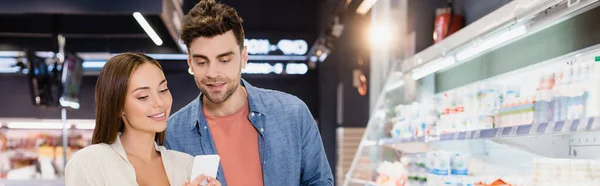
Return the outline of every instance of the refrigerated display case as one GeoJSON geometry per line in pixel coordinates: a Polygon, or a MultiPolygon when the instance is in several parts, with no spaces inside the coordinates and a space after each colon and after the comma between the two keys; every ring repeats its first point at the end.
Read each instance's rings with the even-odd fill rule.
{"type": "Polygon", "coordinates": [[[456,185],[471,186],[496,185],[600,185],[600,105],[600,27],[596,26],[600,13],[600,2],[594,0],[586,1],[539,0],[535,1],[514,0],[438,43],[408,58],[394,61],[383,89],[374,107],[366,130],[343,185],[376,185],[387,186],[426,185],[431,186],[456,185]]]}
{"type": "Polygon", "coordinates": [[[64,175],[65,158],[68,161],[72,154],[85,147],[90,145],[94,124],[94,120],[67,120],[66,130],[66,134],[63,133],[61,120],[17,118],[0,118],[0,185],[12,186],[29,185],[53,186],[64,185],[63,179],[64,175]],[[67,135],[67,144],[62,143],[62,134],[67,135]]]}

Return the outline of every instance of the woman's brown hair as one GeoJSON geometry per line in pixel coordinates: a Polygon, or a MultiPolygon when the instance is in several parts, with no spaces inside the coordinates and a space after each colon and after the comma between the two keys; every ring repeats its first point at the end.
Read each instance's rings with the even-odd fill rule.
{"type": "MultiPolygon", "coordinates": [[[[92,144],[97,144],[102,143],[113,144],[118,134],[124,130],[124,123],[122,119],[122,114],[125,103],[130,76],[141,64],[148,63],[154,64],[162,70],[162,68],[158,62],[149,56],[139,53],[123,53],[113,57],[106,62],[98,77],[95,89],[95,127],[92,139],[92,144]]],[[[165,136],[164,132],[156,133],[155,140],[159,145],[163,145],[165,136]]]]}

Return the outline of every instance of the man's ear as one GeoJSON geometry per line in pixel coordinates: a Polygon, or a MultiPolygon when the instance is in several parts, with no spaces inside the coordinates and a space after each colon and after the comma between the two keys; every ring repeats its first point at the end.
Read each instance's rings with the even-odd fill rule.
{"type": "Polygon", "coordinates": [[[193,75],[194,73],[192,66],[192,57],[189,51],[189,50],[188,48],[188,52],[187,56],[188,55],[187,59],[187,63],[189,68],[188,67],[188,72],[193,75]]]}
{"type": "Polygon", "coordinates": [[[241,66],[243,70],[245,68],[248,61],[248,53],[247,48],[248,47],[244,46],[241,53],[242,57],[241,66]]]}

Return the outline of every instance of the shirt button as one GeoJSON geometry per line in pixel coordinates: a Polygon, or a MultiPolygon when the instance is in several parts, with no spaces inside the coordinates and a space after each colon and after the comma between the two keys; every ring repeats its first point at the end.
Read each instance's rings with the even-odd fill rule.
{"type": "Polygon", "coordinates": [[[254,117],[255,114],[253,113],[249,114],[252,116],[250,117],[254,117]]]}
{"type": "Polygon", "coordinates": [[[207,128],[207,126],[204,126],[205,131],[207,128]]]}
{"type": "Polygon", "coordinates": [[[264,132],[264,128],[260,128],[261,133],[264,132]]]}

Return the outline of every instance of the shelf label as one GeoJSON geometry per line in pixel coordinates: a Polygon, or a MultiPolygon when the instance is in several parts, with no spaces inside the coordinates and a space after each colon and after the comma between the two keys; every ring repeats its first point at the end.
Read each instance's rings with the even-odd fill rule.
{"type": "Polygon", "coordinates": [[[480,137],[481,130],[476,130],[475,133],[474,133],[472,138],[475,139],[481,138],[480,137]]]}
{"type": "Polygon", "coordinates": [[[550,121],[552,122],[549,122],[547,127],[544,133],[547,134],[549,134],[554,133],[554,129],[556,125],[556,122],[554,121],[550,121]]]}
{"type": "Polygon", "coordinates": [[[501,137],[503,133],[504,127],[500,128],[497,129],[496,137],[501,137]]]}
{"type": "Polygon", "coordinates": [[[472,131],[467,131],[465,139],[471,139],[472,131]]]}
{"type": "Polygon", "coordinates": [[[511,127],[509,135],[512,136],[514,136],[516,134],[518,127],[516,126],[512,126],[514,127],[511,127]]]}
{"type": "Polygon", "coordinates": [[[573,123],[573,120],[566,120],[563,126],[562,127],[561,132],[569,132],[573,123]]]}
{"type": "Polygon", "coordinates": [[[591,118],[592,121],[589,123],[591,123],[590,130],[597,130],[598,128],[598,126],[600,123],[599,124],[600,118],[596,117],[595,118],[591,118]]]}
{"type": "Polygon", "coordinates": [[[459,132],[455,132],[453,138],[453,140],[457,140],[459,136],[459,132]]]}
{"type": "Polygon", "coordinates": [[[586,118],[582,118],[579,123],[577,127],[576,131],[583,131],[587,130],[587,127],[589,123],[590,119],[589,117],[584,117],[586,118]]]}
{"type": "Polygon", "coordinates": [[[540,125],[541,124],[535,123],[533,124],[532,125],[532,126],[529,132],[529,134],[536,134],[538,129],[540,125]]]}

